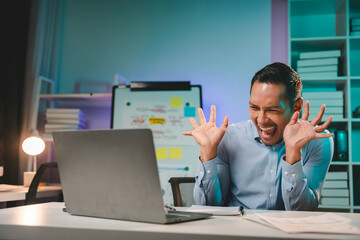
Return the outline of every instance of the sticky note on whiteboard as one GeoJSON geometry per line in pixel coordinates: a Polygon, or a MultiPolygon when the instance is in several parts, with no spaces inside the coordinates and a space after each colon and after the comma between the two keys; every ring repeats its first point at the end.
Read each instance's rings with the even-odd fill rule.
{"type": "Polygon", "coordinates": [[[156,148],[156,156],[157,160],[161,160],[168,159],[168,153],[167,148],[156,148]]]}
{"type": "Polygon", "coordinates": [[[180,97],[171,97],[170,100],[170,107],[182,107],[182,98],[180,97]]]}
{"type": "Polygon", "coordinates": [[[170,159],[182,159],[182,148],[177,147],[174,147],[170,148],[170,159]]]}
{"type": "Polygon", "coordinates": [[[164,124],[166,121],[166,119],[164,118],[151,118],[147,119],[149,120],[150,125],[160,124],[164,124]]]}
{"type": "Polygon", "coordinates": [[[195,107],[184,107],[184,117],[195,117],[195,107]]]}

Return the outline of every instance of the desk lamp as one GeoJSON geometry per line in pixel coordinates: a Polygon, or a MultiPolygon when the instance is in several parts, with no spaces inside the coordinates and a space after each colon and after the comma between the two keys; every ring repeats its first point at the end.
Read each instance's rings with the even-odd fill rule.
{"type": "Polygon", "coordinates": [[[32,170],[34,171],[28,171],[24,172],[24,186],[29,186],[32,180],[36,173],[37,167],[37,161],[36,156],[43,152],[45,148],[45,142],[40,137],[37,130],[32,130],[31,133],[30,137],[27,138],[23,141],[22,146],[23,151],[27,154],[33,157],[33,163],[32,170]]]}

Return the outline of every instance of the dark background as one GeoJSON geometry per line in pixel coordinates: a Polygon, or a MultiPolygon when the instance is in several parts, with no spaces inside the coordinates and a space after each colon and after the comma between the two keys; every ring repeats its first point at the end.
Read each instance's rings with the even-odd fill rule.
{"type": "Polygon", "coordinates": [[[23,97],[25,70],[30,11],[31,9],[31,0],[14,0],[10,1],[0,1],[0,58],[1,56],[0,78],[0,162],[4,167],[4,176],[0,178],[0,183],[15,184],[21,184],[18,182],[19,148],[19,143],[21,128],[21,113],[23,97]]]}

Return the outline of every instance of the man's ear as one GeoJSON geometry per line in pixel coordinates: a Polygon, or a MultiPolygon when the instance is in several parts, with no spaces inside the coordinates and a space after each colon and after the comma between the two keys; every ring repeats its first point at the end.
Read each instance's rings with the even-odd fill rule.
{"type": "Polygon", "coordinates": [[[303,105],[303,98],[299,98],[295,103],[294,107],[293,112],[297,112],[295,111],[301,112],[303,105]]]}

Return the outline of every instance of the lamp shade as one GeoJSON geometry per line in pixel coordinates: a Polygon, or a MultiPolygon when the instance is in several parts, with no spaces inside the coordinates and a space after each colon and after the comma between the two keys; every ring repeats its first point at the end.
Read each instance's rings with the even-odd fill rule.
{"type": "Polygon", "coordinates": [[[33,136],[32,136],[25,139],[22,144],[22,148],[25,153],[29,155],[35,156],[43,152],[45,148],[45,143],[41,138],[33,136]]]}

